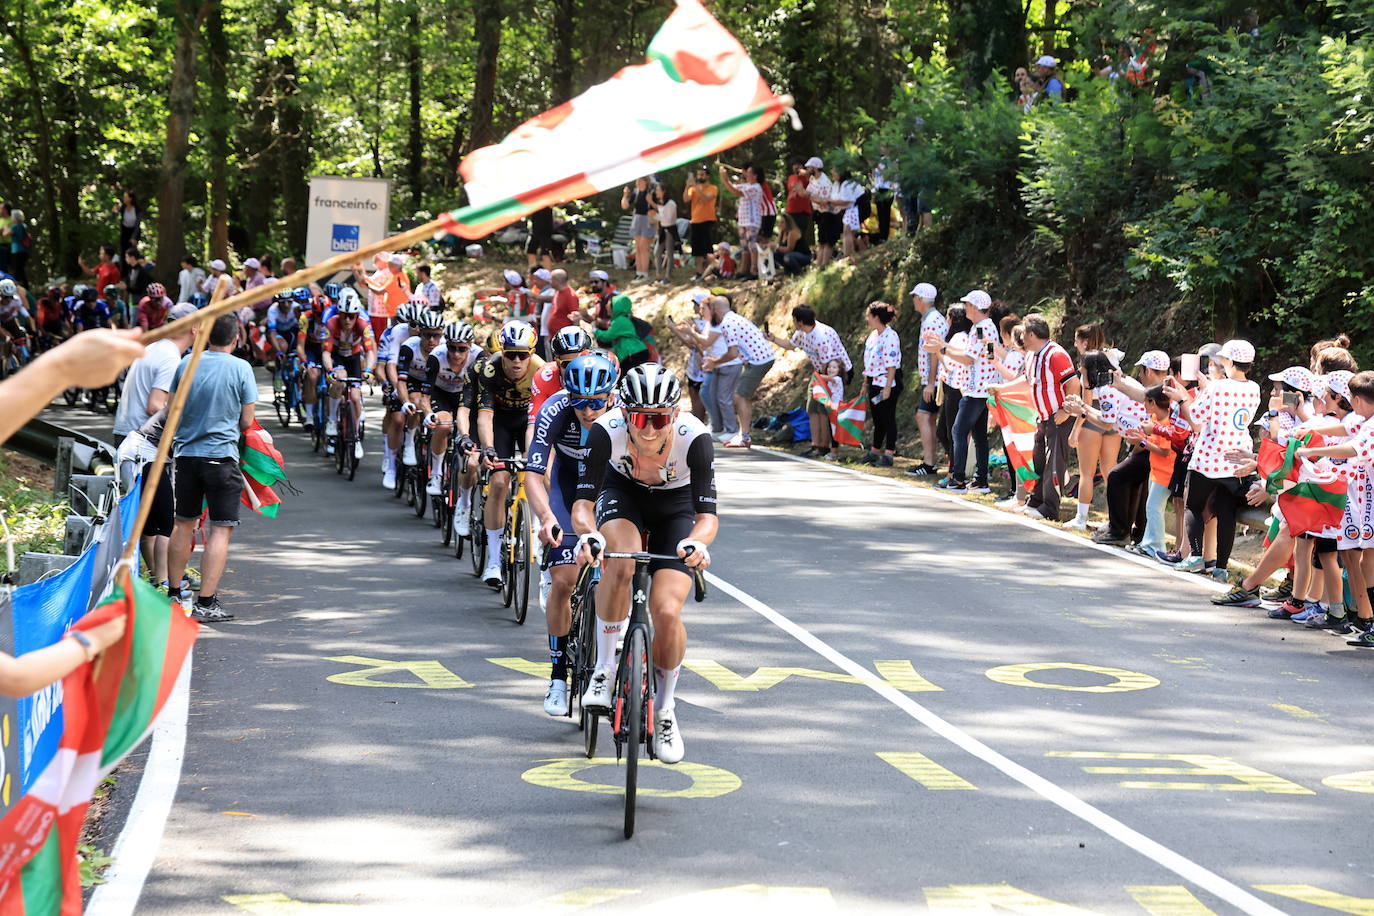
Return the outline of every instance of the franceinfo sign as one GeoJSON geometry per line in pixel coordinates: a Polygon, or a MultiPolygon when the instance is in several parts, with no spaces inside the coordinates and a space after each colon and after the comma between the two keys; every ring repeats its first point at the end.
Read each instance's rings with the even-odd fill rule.
{"type": "Polygon", "coordinates": [[[333,256],[354,252],[367,245],[380,241],[388,236],[391,182],[387,179],[316,176],[310,182],[306,259],[307,264],[318,264],[333,256]]]}

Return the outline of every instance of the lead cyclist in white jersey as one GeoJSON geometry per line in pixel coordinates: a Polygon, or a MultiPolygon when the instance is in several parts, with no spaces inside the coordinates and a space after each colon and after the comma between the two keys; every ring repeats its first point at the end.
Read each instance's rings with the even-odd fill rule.
{"type": "MultiPolygon", "coordinates": [[[[578,537],[578,563],[596,562],[596,551],[637,552],[647,535],[648,552],[677,555],[678,560],[652,562],[649,607],[654,629],[653,654],[658,698],[653,735],[655,757],[670,765],[683,759],[684,750],[674,711],[674,695],[687,640],[681,612],[693,584],[691,570],[709,567],[709,547],[718,531],[714,466],[714,443],[708,427],[695,417],[679,410],[681,387],[672,371],[654,362],[629,369],[619,386],[619,406],[599,418],[587,432],[587,457],[581,462],[572,518],[578,537]]],[[[590,710],[609,711],[617,641],[629,614],[629,591],[635,566],[631,560],[607,558],[597,600],[597,665],[581,703],[590,710]]]]}

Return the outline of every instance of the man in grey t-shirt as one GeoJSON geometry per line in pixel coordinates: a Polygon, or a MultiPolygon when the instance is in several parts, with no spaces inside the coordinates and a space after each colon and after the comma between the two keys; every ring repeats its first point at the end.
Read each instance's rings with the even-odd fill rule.
{"type": "MultiPolygon", "coordinates": [[[[248,363],[232,355],[240,331],[237,315],[229,314],[216,319],[174,435],[175,472],[174,477],[175,521],[169,552],[170,581],[178,584],[192,550],[193,533],[203,507],[208,508],[209,529],[204,549],[201,589],[191,616],[203,622],[221,622],[234,617],[223,609],[215,593],[226,564],[230,538],[239,521],[240,496],[245,484],[238,463],[240,433],[253,424],[258,393],[256,380],[248,363]]],[[[188,360],[179,365],[173,380],[173,392],[180,385],[188,360]]]]}

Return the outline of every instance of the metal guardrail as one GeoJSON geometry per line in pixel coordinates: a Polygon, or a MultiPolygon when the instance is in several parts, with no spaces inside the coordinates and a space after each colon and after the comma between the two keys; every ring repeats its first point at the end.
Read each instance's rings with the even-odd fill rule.
{"type": "Polygon", "coordinates": [[[65,479],[73,473],[83,473],[104,476],[113,474],[117,463],[116,451],[111,445],[87,434],[36,418],[27,423],[5,442],[4,446],[34,459],[54,465],[58,470],[57,492],[66,493],[65,479]],[[70,440],[70,447],[64,446],[62,440],[70,440]]]}

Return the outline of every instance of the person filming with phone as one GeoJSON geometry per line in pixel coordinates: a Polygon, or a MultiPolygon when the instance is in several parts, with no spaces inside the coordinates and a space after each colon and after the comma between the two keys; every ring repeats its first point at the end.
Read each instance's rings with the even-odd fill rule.
{"type": "Polygon", "coordinates": [[[971,290],[961,301],[972,326],[964,349],[948,348],[945,355],[969,368],[952,431],[952,474],[945,489],[955,492],[991,493],[989,478],[989,444],[987,427],[989,386],[1003,381],[996,367],[997,328],[988,315],[991,308],[991,297],[984,290],[971,290]],[[976,461],[972,485],[967,480],[968,453],[970,436],[973,441],[976,461]]]}

